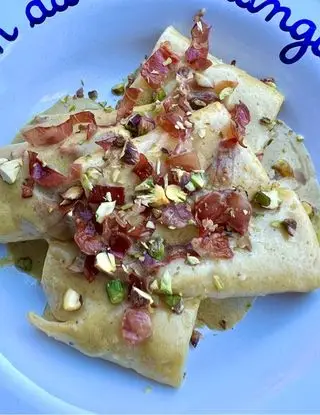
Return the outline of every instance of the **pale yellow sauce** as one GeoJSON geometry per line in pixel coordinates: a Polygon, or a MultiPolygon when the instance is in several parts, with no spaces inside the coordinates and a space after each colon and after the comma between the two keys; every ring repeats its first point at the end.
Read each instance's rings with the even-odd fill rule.
{"type": "MultiPolygon", "coordinates": [[[[272,172],[271,166],[281,154],[291,162],[294,167],[299,167],[308,177],[308,183],[304,186],[296,186],[295,183],[285,183],[290,187],[294,187],[302,199],[307,200],[319,209],[319,203],[320,193],[318,185],[314,179],[315,175],[310,159],[303,144],[297,144],[293,133],[288,133],[289,129],[285,125],[281,124],[270,133],[270,137],[274,139],[273,143],[266,149],[263,164],[270,176],[272,172]]],[[[246,313],[251,306],[252,299],[247,298],[243,299],[236,299],[218,300],[212,301],[209,299],[202,301],[199,311],[197,322],[199,326],[205,324],[213,330],[219,330],[233,327],[246,313]]],[[[47,242],[42,240],[35,241],[17,242],[8,244],[9,256],[0,260],[0,265],[16,264],[20,258],[30,258],[32,262],[32,267],[31,271],[25,271],[31,276],[40,280],[48,247],[47,242]]],[[[70,103],[64,104],[59,102],[45,113],[50,114],[59,113],[61,114],[66,113],[70,103]]],[[[81,109],[90,109],[96,105],[87,100],[81,100],[81,108],[77,108],[78,112],[81,109]]],[[[23,142],[23,139],[19,133],[12,142],[14,143],[23,142]]],[[[171,231],[169,236],[175,236],[175,232],[171,231]]],[[[156,230],[161,233],[160,227],[156,230]]],[[[46,310],[49,315],[51,310],[46,310]]]]}
{"type": "MultiPolygon", "coordinates": [[[[30,241],[10,243],[7,246],[10,256],[7,260],[11,262],[4,263],[0,262],[0,265],[17,264],[21,258],[30,258],[32,262],[32,266],[30,271],[25,270],[25,272],[36,279],[41,280],[43,267],[47,252],[48,248],[48,243],[43,240],[38,240],[34,241],[30,241]]],[[[2,258],[1,261],[2,261],[7,258],[2,258]]]]}

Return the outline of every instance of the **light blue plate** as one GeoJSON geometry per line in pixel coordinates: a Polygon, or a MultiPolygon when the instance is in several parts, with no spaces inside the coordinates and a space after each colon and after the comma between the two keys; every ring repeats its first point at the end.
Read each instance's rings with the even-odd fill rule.
{"type": "MultiPolygon", "coordinates": [[[[276,296],[259,300],[250,314],[236,330],[216,336],[208,333],[196,351],[190,353],[186,381],[179,391],[155,384],[135,374],[104,362],[87,358],[69,348],[48,339],[29,326],[25,314],[30,310],[41,311],[45,302],[41,289],[29,278],[10,268],[0,269],[0,412],[74,413],[86,411],[116,413],[180,413],[225,411],[302,412],[320,410],[319,392],[320,354],[320,294],[276,296]],[[153,390],[146,395],[145,388],[150,384],[153,390]]],[[[55,5],[75,5],[47,19],[44,23],[31,28],[25,13],[26,0],[13,0],[0,3],[0,27],[11,35],[15,26],[19,29],[18,38],[8,43],[0,34],[0,45],[6,50],[0,58],[0,108],[1,144],[9,143],[18,130],[34,113],[51,105],[58,98],[75,91],[83,78],[88,89],[98,89],[103,97],[112,100],[108,93],[111,86],[134,69],[151,49],[158,36],[167,25],[173,24],[184,33],[189,33],[193,13],[204,6],[208,11],[207,18],[214,26],[211,48],[213,53],[228,61],[236,58],[239,66],[260,77],[274,76],[287,99],[281,117],[305,137],[319,173],[320,170],[319,109],[320,74],[320,44],[312,22],[296,23],[299,19],[315,19],[320,26],[320,2],[316,0],[300,1],[281,0],[284,6],[290,6],[293,14],[285,25],[283,15],[289,14],[287,9],[266,22],[265,18],[273,9],[272,5],[257,13],[250,13],[247,8],[257,8],[263,0],[153,0],[57,0],[55,5]],[[297,41],[296,48],[283,48],[297,41]],[[279,29],[280,19],[286,31],[279,29]]],[[[34,7],[31,11],[36,18],[41,16],[34,7]]],[[[51,1],[43,0],[48,9],[51,1]]],[[[266,3],[279,3],[275,0],[266,3]]]]}

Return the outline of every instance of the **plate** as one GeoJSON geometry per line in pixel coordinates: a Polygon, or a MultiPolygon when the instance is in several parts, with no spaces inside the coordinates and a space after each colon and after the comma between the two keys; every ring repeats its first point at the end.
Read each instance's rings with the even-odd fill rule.
{"type": "MultiPolygon", "coordinates": [[[[151,49],[162,30],[171,23],[188,35],[193,13],[204,6],[207,10],[207,19],[214,27],[211,45],[212,52],[228,62],[236,58],[240,67],[259,77],[274,76],[287,99],[280,117],[306,138],[306,144],[313,157],[318,172],[320,172],[319,109],[317,92],[320,88],[320,42],[315,27],[320,25],[320,3],[316,0],[303,2],[281,0],[282,12],[278,0],[270,1],[258,10],[263,1],[227,0],[164,0],[160,1],[142,0],[86,0],[34,1],[16,0],[0,8],[0,45],[5,51],[0,57],[0,98],[1,144],[9,143],[19,128],[35,113],[53,104],[57,99],[75,91],[83,78],[87,89],[98,89],[101,96],[113,104],[115,100],[109,94],[110,87],[131,72],[151,49]],[[33,18],[26,11],[26,5],[33,18]]],[[[320,337],[318,327],[320,315],[320,294],[273,296],[259,299],[247,317],[235,330],[217,335],[208,332],[196,351],[191,351],[187,369],[187,377],[181,389],[176,390],[153,383],[135,374],[108,363],[87,358],[67,347],[50,340],[33,329],[26,320],[28,310],[41,311],[45,302],[41,289],[33,280],[10,267],[0,269],[0,411],[5,412],[63,413],[173,413],[257,411],[315,411],[319,409],[317,386],[320,369],[320,337]]]]}

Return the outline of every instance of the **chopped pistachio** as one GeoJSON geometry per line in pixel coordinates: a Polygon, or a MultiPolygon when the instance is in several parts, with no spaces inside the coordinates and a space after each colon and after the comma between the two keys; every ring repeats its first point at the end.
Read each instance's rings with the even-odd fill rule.
{"type": "Polygon", "coordinates": [[[98,92],[95,90],[91,91],[89,91],[88,94],[89,99],[93,100],[94,101],[98,99],[98,92]]]}
{"type": "Polygon", "coordinates": [[[96,256],[95,263],[95,267],[99,270],[108,274],[113,274],[116,270],[116,264],[115,257],[112,253],[102,252],[96,256]]]}
{"type": "Polygon", "coordinates": [[[202,189],[205,185],[206,181],[205,180],[204,174],[200,172],[196,172],[198,173],[192,173],[191,176],[191,180],[194,185],[199,189],[202,189]]]}
{"type": "Polygon", "coordinates": [[[172,63],[172,59],[173,58],[169,57],[162,63],[163,66],[167,66],[171,64],[172,63]]]}
{"type": "Polygon", "coordinates": [[[190,344],[195,348],[196,348],[202,336],[200,332],[197,330],[193,330],[192,335],[190,340],[190,344]]]}
{"type": "Polygon", "coordinates": [[[82,299],[80,294],[74,290],[70,288],[65,292],[63,300],[63,307],[65,311],[76,311],[80,309],[82,305],[82,299]]]}
{"type": "Polygon", "coordinates": [[[5,162],[4,163],[0,165],[0,175],[3,181],[7,183],[8,184],[14,184],[16,181],[21,169],[23,163],[21,158],[13,160],[12,160],[5,162]]]}
{"type": "Polygon", "coordinates": [[[233,93],[235,88],[233,87],[227,87],[223,89],[219,94],[219,98],[221,101],[228,97],[233,93]]]}
{"type": "Polygon", "coordinates": [[[113,111],[114,110],[112,106],[108,106],[108,105],[107,101],[103,101],[105,102],[98,102],[98,104],[105,112],[109,113],[113,111]]]}
{"type": "Polygon", "coordinates": [[[29,257],[21,257],[15,262],[15,266],[21,270],[25,272],[31,272],[33,264],[33,262],[31,258],[29,257]]]}
{"type": "Polygon", "coordinates": [[[123,95],[125,90],[125,86],[124,83],[119,83],[115,85],[114,85],[111,90],[111,92],[115,95],[119,96],[123,95]]]}
{"type": "Polygon", "coordinates": [[[296,232],[297,227],[297,223],[296,220],[292,219],[286,219],[282,221],[282,225],[283,227],[289,235],[290,236],[294,236],[296,232]]]}
{"type": "Polygon", "coordinates": [[[112,202],[112,197],[111,192],[107,192],[105,198],[104,197],[105,201],[110,202],[112,202]]]}
{"type": "Polygon", "coordinates": [[[140,306],[151,305],[155,302],[154,301],[151,295],[146,292],[141,290],[138,288],[134,286],[132,289],[130,296],[131,297],[131,301],[135,304],[139,304],[140,306]]]}
{"type": "Polygon", "coordinates": [[[186,259],[186,263],[193,266],[200,264],[200,262],[199,258],[198,258],[194,256],[188,255],[186,259]]]}
{"type": "Polygon", "coordinates": [[[210,79],[206,76],[199,72],[195,72],[194,77],[195,75],[195,80],[198,85],[202,87],[209,88],[207,87],[212,88],[213,86],[213,85],[210,79]]]}
{"type": "Polygon", "coordinates": [[[184,309],[184,305],[182,297],[179,295],[166,295],[164,299],[165,303],[171,308],[171,310],[177,314],[181,314],[182,313],[184,309]]]}
{"type": "Polygon", "coordinates": [[[155,92],[153,96],[155,102],[156,101],[160,101],[160,102],[164,100],[166,97],[166,93],[164,89],[162,88],[159,89],[155,92]]]}
{"type": "Polygon", "coordinates": [[[71,187],[63,193],[62,192],[61,196],[63,199],[72,200],[76,200],[80,198],[83,194],[83,190],[82,186],[78,186],[76,185],[71,187]]]}
{"type": "Polygon", "coordinates": [[[76,106],[74,103],[71,107],[70,105],[69,112],[72,112],[76,111],[76,106]]]}
{"type": "Polygon", "coordinates": [[[223,282],[222,281],[218,275],[214,275],[213,277],[215,288],[216,286],[217,291],[222,291],[224,288],[223,282]]]}
{"type": "Polygon", "coordinates": [[[185,186],[186,189],[190,192],[194,192],[196,189],[195,185],[190,181],[191,182],[188,182],[185,186]]]}
{"type": "Polygon", "coordinates": [[[159,185],[155,185],[154,188],[151,193],[144,195],[140,195],[136,198],[140,199],[142,204],[147,206],[151,205],[153,207],[159,207],[167,205],[170,203],[167,197],[166,196],[164,189],[159,185]]]}
{"type": "Polygon", "coordinates": [[[166,189],[166,195],[168,199],[174,202],[178,203],[186,201],[187,197],[187,195],[179,186],[172,184],[174,185],[169,185],[166,189]]]}
{"type": "Polygon", "coordinates": [[[297,135],[296,138],[297,142],[303,142],[304,140],[304,136],[300,135],[297,135]]]}
{"type": "Polygon", "coordinates": [[[269,130],[273,129],[276,124],[276,121],[274,120],[272,120],[266,117],[264,117],[260,119],[260,124],[264,125],[264,126],[268,127],[269,130]]]}
{"type": "Polygon", "coordinates": [[[147,251],[149,248],[149,247],[147,243],[143,241],[140,241],[140,243],[147,251]]]}
{"type": "Polygon", "coordinates": [[[150,256],[155,259],[157,260],[161,260],[163,259],[165,255],[165,251],[164,240],[161,238],[156,238],[149,241],[149,247],[147,244],[147,249],[150,256]]]}
{"type": "Polygon", "coordinates": [[[272,166],[272,170],[273,169],[279,174],[283,177],[294,177],[294,173],[292,168],[288,162],[286,160],[280,159],[272,166]]]}
{"type": "MultiPolygon", "coordinates": [[[[271,145],[274,140],[273,138],[270,138],[266,143],[264,146],[264,150],[270,145],[271,145]]],[[[262,150],[262,155],[263,157],[264,153],[262,150]]]]}
{"type": "Polygon", "coordinates": [[[160,281],[160,291],[164,294],[172,294],[172,278],[170,273],[166,270],[163,275],[160,281]]]}
{"type": "Polygon", "coordinates": [[[261,206],[266,207],[267,207],[270,205],[271,201],[270,197],[265,193],[261,191],[260,191],[255,194],[253,201],[261,206]]]}
{"type": "Polygon", "coordinates": [[[148,178],[135,187],[135,191],[137,192],[148,191],[152,191],[150,190],[154,189],[154,183],[152,178],[148,178]]]}
{"type": "Polygon", "coordinates": [[[181,181],[181,180],[186,173],[184,170],[178,168],[175,168],[171,169],[171,170],[176,173],[178,180],[181,181]]]}
{"type": "Polygon", "coordinates": [[[153,221],[148,221],[146,224],[146,228],[149,229],[155,229],[156,227],[156,226],[153,221]]]}
{"type": "Polygon", "coordinates": [[[84,90],[83,86],[79,88],[76,92],[75,97],[79,99],[82,98],[84,98],[84,90]]]}
{"type": "Polygon", "coordinates": [[[61,103],[66,104],[67,104],[67,103],[69,99],[69,95],[67,95],[59,101],[61,101],[61,103]]]}
{"type": "Polygon", "coordinates": [[[277,89],[277,87],[275,79],[272,77],[267,78],[261,79],[261,81],[270,87],[275,88],[273,89],[277,89]]]}
{"type": "Polygon", "coordinates": [[[267,209],[272,209],[270,210],[277,209],[280,205],[281,201],[279,197],[278,192],[276,189],[274,189],[270,191],[258,191],[254,197],[254,202],[267,209]]]}
{"type": "Polygon", "coordinates": [[[87,175],[88,174],[82,174],[81,177],[81,182],[82,186],[85,190],[90,191],[92,190],[94,186],[93,185],[89,179],[87,175]]]}
{"type": "Polygon", "coordinates": [[[110,302],[115,305],[122,303],[125,299],[126,295],[126,291],[124,283],[121,280],[117,279],[116,280],[112,280],[106,283],[106,289],[110,302]]]}
{"type": "Polygon", "coordinates": [[[311,204],[305,201],[302,201],[302,204],[305,210],[309,217],[312,217],[314,213],[314,210],[311,204]]]}
{"type": "Polygon", "coordinates": [[[97,210],[95,215],[96,217],[96,221],[101,224],[103,223],[107,216],[109,216],[114,210],[116,205],[116,201],[111,201],[113,202],[105,202],[101,203],[97,210]]]}
{"type": "Polygon", "coordinates": [[[159,285],[158,280],[154,280],[150,285],[151,292],[152,291],[158,291],[159,289],[159,285]]]}

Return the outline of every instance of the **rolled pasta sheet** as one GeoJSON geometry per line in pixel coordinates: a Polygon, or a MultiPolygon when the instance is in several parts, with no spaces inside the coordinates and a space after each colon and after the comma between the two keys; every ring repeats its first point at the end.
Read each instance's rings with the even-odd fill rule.
{"type": "MultiPolygon", "coordinates": [[[[125,136],[129,133],[121,126],[99,128],[94,140],[86,140],[82,133],[75,133],[62,144],[38,147],[31,146],[26,143],[15,144],[0,149],[0,157],[22,158],[23,165],[15,184],[9,185],[0,179],[0,190],[2,190],[0,201],[2,223],[0,227],[0,242],[4,243],[50,237],[62,240],[70,239],[70,230],[59,207],[61,200],[60,194],[63,189],[59,188],[47,189],[36,185],[32,197],[24,200],[21,195],[22,184],[29,175],[29,162],[26,150],[30,150],[38,153],[41,160],[51,168],[67,176],[74,162],[83,168],[95,167],[98,163],[103,172],[103,181],[99,184],[106,184],[125,187],[125,193],[127,201],[131,201],[135,186],[139,183],[137,176],[132,171],[132,167],[123,164],[121,160],[121,149],[114,149],[106,154],[95,142],[107,132],[125,136]]],[[[197,152],[202,170],[206,170],[210,167],[217,156],[220,139],[219,132],[230,124],[230,114],[221,103],[216,102],[194,113],[191,118],[194,123],[195,129],[193,135],[193,149],[197,152]],[[205,134],[201,138],[198,134],[200,129],[205,134]]],[[[238,186],[245,188],[250,198],[262,186],[269,185],[269,179],[260,163],[250,148],[244,148],[239,145],[232,155],[232,176],[223,187],[238,186]]],[[[146,135],[136,138],[134,143],[138,151],[148,155],[148,159],[155,164],[163,158],[162,148],[175,149],[176,141],[158,127],[146,135]]],[[[51,117],[60,117],[60,115],[47,114],[45,120],[45,125],[52,123],[51,117]]],[[[106,114],[112,118],[112,114],[106,114]]]]}
{"type": "Polygon", "coordinates": [[[40,239],[50,236],[59,239],[69,239],[71,235],[62,222],[62,216],[58,208],[58,195],[45,189],[35,188],[33,197],[29,198],[22,198],[22,187],[25,180],[29,176],[28,167],[28,162],[25,152],[27,144],[23,143],[8,146],[0,149],[0,158],[15,159],[20,159],[22,162],[22,166],[16,181],[10,185],[0,178],[0,242],[4,243],[40,239]]]}
{"type": "Polygon", "coordinates": [[[269,145],[265,149],[263,154],[262,163],[270,178],[274,178],[275,174],[274,166],[280,161],[286,162],[289,173],[286,178],[278,174],[277,178],[281,185],[292,189],[297,193],[301,201],[309,203],[312,209],[308,211],[309,216],[320,238],[320,225],[319,221],[320,203],[320,188],[317,176],[316,170],[313,164],[312,159],[307,149],[302,136],[297,134],[281,120],[274,124],[271,124],[269,145]]]}
{"type": "Polygon", "coordinates": [[[250,239],[252,246],[252,252],[236,249],[233,258],[225,260],[216,260],[208,258],[203,258],[200,264],[195,266],[188,266],[181,260],[176,260],[161,268],[158,273],[158,278],[161,279],[166,270],[172,277],[172,286],[175,293],[181,293],[185,296],[198,296],[220,298],[254,296],[286,292],[306,292],[314,290],[320,287],[320,251],[316,233],[309,218],[298,197],[292,190],[282,189],[280,193],[282,202],[279,209],[266,211],[260,215],[253,217],[249,229],[250,239]],[[280,223],[289,218],[296,222],[296,230],[293,236],[289,236],[280,223]]]}
{"type": "Polygon", "coordinates": [[[254,304],[255,298],[249,297],[245,297],[241,298],[235,298],[217,299],[207,298],[201,301],[197,318],[197,326],[206,325],[209,329],[222,331],[232,329],[243,319],[254,304]]]}
{"type": "Polygon", "coordinates": [[[189,343],[195,323],[199,303],[197,299],[186,300],[184,312],[180,315],[174,314],[171,310],[161,307],[154,309],[151,314],[152,324],[152,337],[139,345],[132,346],[123,339],[121,332],[121,325],[123,314],[127,304],[113,305],[109,302],[105,289],[106,279],[103,275],[99,275],[93,283],[88,283],[83,275],[75,274],[68,270],[78,252],[76,247],[70,243],[52,243],[49,249],[43,272],[42,284],[48,300],[48,304],[52,314],[47,310],[43,317],[30,313],[29,318],[32,324],[49,336],[57,340],[70,345],[89,356],[101,358],[131,369],[151,379],[176,387],[180,385],[183,379],[185,363],[188,355],[189,343]],[[71,312],[63,310],[63,298],[66,291],[71,288],[81,294],[83,303],[80,310],[71,312]]]}
{"type": "MultiPolygon", "coordinates": [[[[226,64],[212,55],[208,55],[208,59],[212,61],[212,66],[200,73],[213,86],[225,81],[233,81],[238,82],[238,85],[230,96],[226,99],[225,103],[231,107],[241,101],[249,108],[251,116],[251,121],[247,128],[246,140],[254,152],[260,151],[268,139],[268,133],[260,121],[263,117],[273,120],[277,117],[284,100],[283,95],[275,88],[269,86],[240,69],[235,66],[226,64]]],[[[157,50],[162,42],[169,41],[172,49],[183,61],[184,55],[190,44],[190,40],[185,37],[172,26],[169,26],[160,37],[153,51],[157,50]]],[[[140,97],[140,103],[147,103],[152,101],[152,93],[153,91],[139,74],[132,86],[143,88],[143,92],[140,97]]],[[[175,78],[169,78],[167,83],[163,88],[169,93],[175,88],[176,84],[175,78]]]]}

